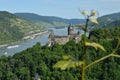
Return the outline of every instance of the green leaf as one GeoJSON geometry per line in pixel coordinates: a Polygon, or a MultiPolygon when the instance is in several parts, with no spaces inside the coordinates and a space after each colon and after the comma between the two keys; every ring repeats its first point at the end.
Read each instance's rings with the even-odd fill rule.
{"type": "Polygon", "coordinates": [[[98,22],[96,18],[89,18],[90,21],[96,24],[98,24],[98,22]]]}
{"type": "Polygon", "coordinates": [[[89,46],[94,47],[97,51],[98,48],[104,51],[105,51],[104,47],[101,45],[97,43],[92,42],[90,43],[91,42],[87,42],[86,41],[85,46],[89,46]]]}
{"type": "Polygon", "coordinates": [[[65,61],[61,60],[63,61],[58,61],[54,66],[53,64],[53,68],[61,68],[59,69],[64,70],[68,68],[71,62],[69,59],[69,61],[65,61]]]}
{"type": "Polygon", "coordinates": [[[68,68],[72,68],[79,67],[83,64],[83,61],[71,61],[69,66],[68,67],[68,68]]]}
{"type": "Polygon", "coordinates": [[[69,55],[64,55],[63,58],[65,60],[71,59],[73,58],[69,55]]]}
{"type": "Polygon", "coordinates": [[[79,66],[83,65],[84,62],[83,61],[79,61],[75,63],[77,65],[75,66],[79,66]]]}
{"type": "Polygon", "coordinates": [[[63,70],[71,68],[80,67],[83,63],[83,61],[78,61],[66,60],[68,61],[64,60],[60,60],[62,61],[58,61],[54,66],[53,64],[53,68],[61,68],[59,69],[63,70]]]}

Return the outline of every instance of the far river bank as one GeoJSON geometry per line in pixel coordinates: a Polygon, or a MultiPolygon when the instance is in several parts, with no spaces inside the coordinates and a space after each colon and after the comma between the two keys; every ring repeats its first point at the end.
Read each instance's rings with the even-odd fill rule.
{"type": "Polygon", "coordinates": [[[21,40],[9,43],[0,45],[0,48],[5,47],[16,44],[27,41],[37,38],[38,38],[43,35],[48,33],[50,31],[47,30],[45,30],[31,35],[30,36],[26,36],[21,40]]]}

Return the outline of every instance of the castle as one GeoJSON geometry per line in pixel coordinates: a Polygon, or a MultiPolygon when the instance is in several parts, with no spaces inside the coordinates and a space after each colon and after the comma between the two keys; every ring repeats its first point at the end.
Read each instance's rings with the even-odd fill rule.
{"type": "Polygon", "coordinates": [[[48,43],[47,44],[48,46],[52,46],[57,43],[61,45],[65,44],[66,43],[71,40],[74,40],[77,44],[81,39],[81,35],[79,31],[76,33],[74,33],[74,29],[72,25],[70,24],[68,27],[68,36],[60,36],[54,35],[54,32],[50,33],[50,35],[48,37],[48,43]]]}

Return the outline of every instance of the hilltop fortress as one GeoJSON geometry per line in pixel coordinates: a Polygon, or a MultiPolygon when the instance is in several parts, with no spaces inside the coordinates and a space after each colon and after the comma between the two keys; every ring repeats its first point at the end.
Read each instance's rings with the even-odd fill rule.
{"type": "Polygon", "coordinates": [[[52,46],[57,43],[61,45],[62,45],[66,43],[71,40],[74,40],[77,44],[81,39],[81,35],[79,31],[76,33],[74,33],[74,29],[72,25],[70,24],[68,27],[68,36],[62,36],[54,35],[54,32],[50,33],[50,35],[48,37],[48,41],[47,45],[50,46],[52,46]]]}

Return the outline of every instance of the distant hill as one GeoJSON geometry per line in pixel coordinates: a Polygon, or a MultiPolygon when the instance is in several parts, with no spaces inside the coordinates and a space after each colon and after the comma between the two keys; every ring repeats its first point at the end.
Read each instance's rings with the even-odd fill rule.
{"type": "Polygon", "coordinates": [[[16,15],[10,13],[5,11],[0,11],[0,46],[2,44],[11,42],[15,41],[20,40],[31,31],[33,31],[39,29],[40,29],[40,27],[36,27],[38,26],[32,24],[28,21],[16,16],[16,15]]]}
{"type": "Polygon", "coordinates": [[[58,17],[50,16],[43,16],[32,13],[15,13],[16,16],[22,17],[22,18],[33,22],[34,23],[38,24],[43,22],[45,26],[45,23],[51,26],[62,26],[70,24],[78,24],[79,22],[79,24],[84,22],[84,20],[82,19],[66,19],[58,17]]]}
{"type": "MultiPolygon", "coordinates": [[[[41,23],[43,27],[46,26],[62,26],[67,25],[71,23],[72,24],[83,24],[84,23],[84,19],[66,19],[58,17],[50,16],[42,16],[32,13],[15,13],[16,16],[22,17],[22,18],[30,21],[38,25],[41,25],[41,23]]],[[[97,27],[102,27],[106,28],[107,27],[111,27],[120,26],[118,22],[119,22],[120,18],[120,12],[116,13],[115,13],[102,16],[98,18],[99,24],[98,23],[97,27]]]]}
{"type": "Polygon", "coordinates": [[[98,26],[99,27],[106,27],[104,28],[108,27],[111,27],[120,26],[120,24],[118,23],[120,19],[120,12],[116,13],[115,13],[103,16],[98,18],[99,23],[98,26]],[[112,24],[112,25],[111,26],[111,24],[112,24]]]}
{"type": "Polygon", "coordinates": [[[120,20],[117,20],[112,22],[108,24],[106,25],[111,28],[114,27],[120,27],[120,20]]]}

